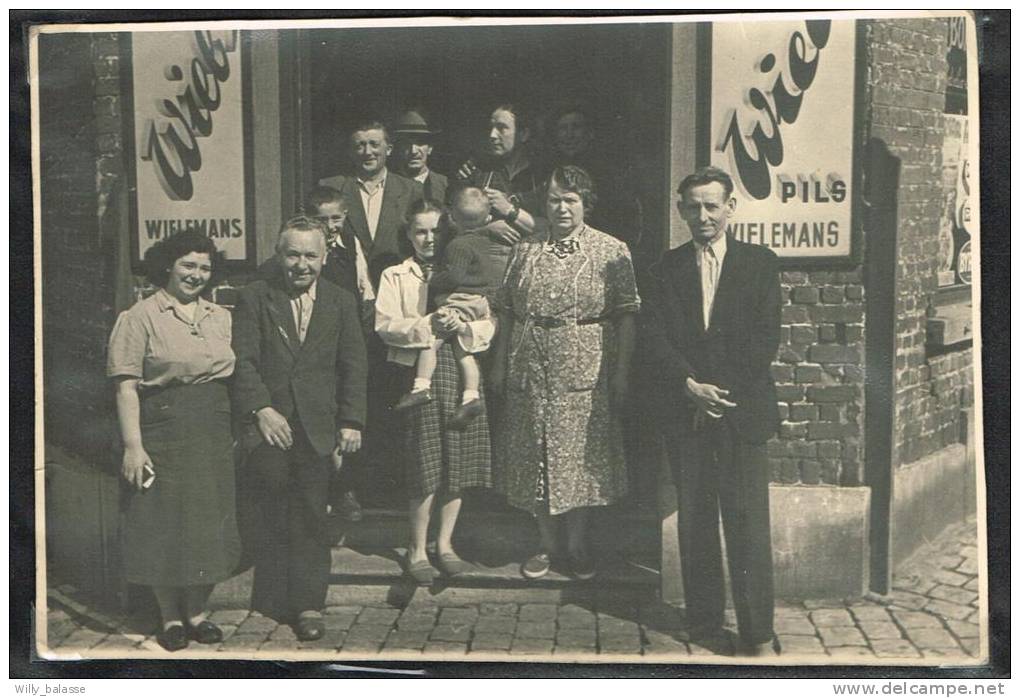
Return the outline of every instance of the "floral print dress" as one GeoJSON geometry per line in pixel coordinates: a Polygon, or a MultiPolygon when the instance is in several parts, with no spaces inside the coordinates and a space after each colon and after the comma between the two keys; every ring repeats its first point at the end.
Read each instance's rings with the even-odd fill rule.
{"type": "Polygon", "coordinates": [[[538,234],[517,246],[496,304],[511,318],[506,385],[506,405],[497,436],[500,443],[496,485],[511,505],[534,513],[546,507],[554,515],[579,507],[611,504],[627,494],[627,476],[619,418],[609,410],[609,378],[616,365],[617,337],[615,319],[622,313],[637,312],[640,306],[630,254],[625,243],[587,226],[559,242],[549,242],[547,234],[538,234]]]}

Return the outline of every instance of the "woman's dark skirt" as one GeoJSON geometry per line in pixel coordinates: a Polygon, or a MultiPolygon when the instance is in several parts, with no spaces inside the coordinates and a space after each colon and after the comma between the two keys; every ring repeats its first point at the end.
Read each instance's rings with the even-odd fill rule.
{"type": "Polygon", "coordinates": [[[181,586],[213,584],[230,577],[238,564],[241,549],[236,518],[235,472],[228,389],[222,381],[196,384],[174,385],[139,396],[142,443],[154,466],[155,480],[148,490],[132,491],[127,495],[123,532],[124,568],[127,582],[144,585],[181,586]]]}
{"type": "Polygon", "coordinates": [[[437,365],[431,381],[432,401],[411,411],[407,424],[407,459],[408,465],[406,483],[407,494],[411,499],[438,493],[458,494],[464,489],[476,487],[491,488],[491,452],[488,417],[485,413],[473,420],[464,432],[448,429],[447,424],[462,400],[463,382],[450,344],[444,343],[437,353],[437,365]]]}

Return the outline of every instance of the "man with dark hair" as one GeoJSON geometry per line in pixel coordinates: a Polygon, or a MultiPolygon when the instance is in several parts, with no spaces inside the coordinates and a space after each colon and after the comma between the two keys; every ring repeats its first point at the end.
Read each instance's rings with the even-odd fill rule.
{"type": "Polygon", "coordinates": [[[235,418],[244,421],[240,439],[247,452],[245,469],[256,515],[258,536],[252,547],[255,559],[252,609],[292,625],[300,641],[318,640],[325,633],[322,617],[331,563],[331,540],[327,516],[327,495],[331,464],[359,450],[365,418],[366,370],[365,349],[356,300],[351,293],[319,277],[326,254],[325,230],[316,222],[300,216],[284,225],[277,246],[278,263],[274,277],[255,281],[241,291],[234,315],[232,346],[237,357],[231,396],[235,418]]]}
{"type": "Polygon", "coordinates": [[[423,186],[419,183],[389,171],[386,164],[394,148],[387,129],[380,121],[369,121],[358,126],[351,132],[349,142],[354,171],[354,177],[338,175],[321,179],[318,184],[338,189],[346,204],[348,213],[345,225],[358,239],[366,256],[373,288],[377,287],[379,278],[383,269],[400,261],[398,249],[399,229],[410,204],[423,197],[423,186]]]}
{"type": "Polygon", "coordinates": [[[446,201],[448,181],[446,176],[435,171],[430,167],[428,161],[433,151],[434,138],[441,132],[430,124],[420,107],[407,111],[399,117],[394,127],[397,144],[397,153],[403,175],[422,184],[424,198],[441,204],[446,201]]]}
{"type": "Polygon", "coordinates": [[[643,293],[646,370],[655,371],[666,440],[679,501],[678,515],[687,622],[692,641],[725,655],[738,652],[751,656],[780,651],[773,630],[773,582],[768,493],[770,470],[765,443],[778,429],[779,419],[775,388],[770,368],[778,350],[781,300],[777,257],[769,248],[740,242],[727,236],[727,221],[736,209],[732,180],[724,170],[707,166],[682,180],[678,208],[694,239],[667,253],[650,269],[643,293]],[[723,630],[725,594],[719,526],[720,510],[724,527],[732,593],[739,630],[738,640],[723,630]]]}
{"type": "MultiPolygon", "coordinates": [[[[387,163],[394,147],[387,128],[380,121],[368,121],[355,127],[349,136],[350,152],[354,167],[354,177],[340,175],[320,180],[319,184],[336,188],[346,202],[347,214],[344,226],[359,242],[366,258],[373,292],[377,291],[383,269],[403,261],[400,249],[401,229],[408,209],[415,201],[423,198],[422,184],[388,170],[387,163]]],[[[397,489],[402,478],[401,440],[393,438],[400,426],[389,408],[401,393],[396,370],[387,361],[387,348],[375,332],[369,331],[366,337],[368,357],[368,420],[363,451],[352,465],[362,472],[371,467],[377,492],[384,495],[397,489]]]]}

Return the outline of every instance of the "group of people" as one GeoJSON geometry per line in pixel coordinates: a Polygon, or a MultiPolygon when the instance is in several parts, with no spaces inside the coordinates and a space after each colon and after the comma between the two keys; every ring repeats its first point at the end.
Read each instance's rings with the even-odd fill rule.
{"type": "MultiPolygon", "coordinates": [[[[603,198],[592,175],[577,164],[559,163],[540,176],[521,146],[528,139],[523,115],[505,103],[489,113],[489,152],[465,162],[451,180],[428,169],[434,131],[418,109],[402,114],[392,131],[375,120],[355,127],[348,140],[355,173],[325,178],[305,197],[304,212],[281,226],[275,254],[243,290],[233,313],[204,299],[220,257],[208,237],[187,231],[161,241],[145,255],[150,279],[160,289],[120,315],[110,340],[108,373],[117,384],[117,407],[124,448],[122,474],[130,487],[124,533],[126,581],[152,587],[163,619],[158,641],[169,650],[219,641],[223,633],[207,617],[210,590],[234,572],[240,560],[237,485],[254,516],[252,609],[292,624],[301,641],[321,638],[332,545],[330,513],[358,520],[358,490],[368,487],[373,462],[403,462],[409,525],[405,572],[422,586],[471,568],[452,545],[464,492],[491,487],[536,519],[539,545],[520,567],[524,578],[540,579],[555,563],[581,581],[596,576],[597,553],[587,531],[590,509],[619,502],[629,488],[620,419],[636,365],[655,366],[659,409],[681,502],[683,572],[692,638],[722,653],[765,651],[773,641],[766,442],[779,423],[769,365],[778,347],[779,285],[774,253],[725,238],[726,221],[736,204],[729,176],[708,167],[683,180],[678,207],[694,237],[643,274],[641,296],[626,242],[590,224],[603,198]],[[741,637],[723,632],[723,578],[718,526],[720,504],[741,637]],[[396,145],[401,155],[401,174],[387,167],[396,145]]],[[[574,118],[564,141],[583,143],[574,118]]]]}

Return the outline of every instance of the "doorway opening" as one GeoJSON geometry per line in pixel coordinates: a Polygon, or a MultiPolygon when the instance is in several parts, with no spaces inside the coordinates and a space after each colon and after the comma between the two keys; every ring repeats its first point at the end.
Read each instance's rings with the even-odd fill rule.
{"type": "MultiPolygon", "coordinates": [[[[511,101],[530,115],[529,155],[533,162],[548,162],[553,146],[552,119],[565,104],[580,104],[594,122],[593,152],[633,191],[640,213],[637,231],[607,231],[629,241],[638,270],[658,258],[668,239],[672,46],[672,24],[621,24],[617,25],[356,28],[308,30],[306,35],[307,125],[303,171],[307,181],[350,172],[346,137],[352,127],[370,118],[389,121],[409,107],[421,107],[442,132],[436,139],[429,167],[453,179],[459,165],[480,151],[488,132],[488,117],[494,105],[511,101]]],[[[627,436],[634,503],[655,510],[655,474],[640,465],[634,436],[627,436]]],[[[479,505],[488,509],[499,505],[484,494],[479,505]]],[[[399,491],[393,493],[393,507],[403,506],[399,491]]]]}

